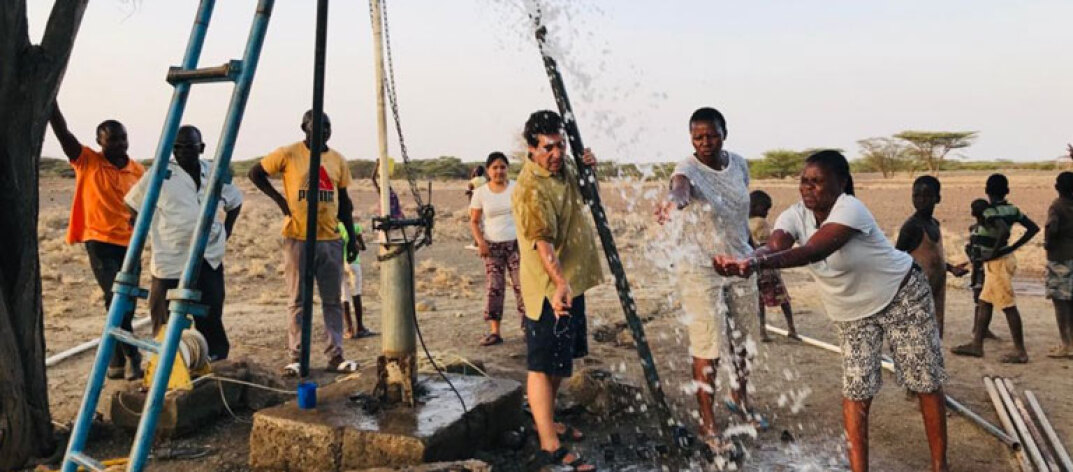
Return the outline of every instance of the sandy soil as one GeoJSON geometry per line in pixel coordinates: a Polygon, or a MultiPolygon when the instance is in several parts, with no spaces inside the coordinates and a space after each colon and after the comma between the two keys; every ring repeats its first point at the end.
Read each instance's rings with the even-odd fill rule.
{"type": "MultiPolygon", "coordinates": [[[[841,430],[839,357],[832,353],[782,339],[762,345],[753,380],[754,402],[773,419],[773,428],[751,443],[745,470],[831,470],[845,467],[841,430]],[[779,441],[784,429],[796,437],[794,442],[779,441]]],[[[437,182],[434,198],[439,214],[435,245],[418,252],[418,298],[434,308],[419,314],[430,350],[442,357],[458,356],[483,361],[493,375],[524,378],[524,341],[516,323],[504,322],[505,343],[488,349],[476,346],[483,333],[483,265],[474,252],[462,249],[468,242],[461,185],[437,182]]],[[[1052,307],[1039,288],[1043,265],[1042,238],[1037,238],[1018,254],[1022,287],[1020,300],[1031,363],[1023,366],[1000,365],[996,358],[1009,347],[1009,335],[1000,314],[992,325],[1003,341],[989,342],[984,360],[947,356],[948,394],[998,424],[980,378],[984,375],[1009,376],[1021,387],[1035,392],[1067,446],[1073,449],[1073,360],[1052,360],[1043,355],[1056,340],[1052,307]]],[[[231,337],[233,358],[245,358],[274,370],[285,363],[285,295],[282,282],[278,209],[241,179],[247,198],[225,261],[229,296],[225,319],[231,337]]],[[[645,248],[661,235],[649,215],[658,184],[613,183],[604,185],[603,192],[642,316],[650,318],[646,327],[666,388],[679,417],[691,423],[695,405],[688,393],[689,377],[684,335],[671,280],[653,267],[645,248]]],[[[103,321],[103,299],[90,273],[84,248],[63,243],[73,180],[51,179],[43,182],[40,233],[48,351],[51,355],[99,335],[103,321]]],[[[876,470],[910,471],[926,469],[928,453],[919,414],[888,375],[887,384],[872,406],[872,463],[876,470]]],[[[175,444],[212,447],[213,455],[196,461],[155,462],[150,470],[174,471],[246,470],[250,412],[240,412],[238,419],[227,419],[175,444]]],[[[962,260],[969,202],[981,194],[986,173],[942,175],[944,201],[936,213],[943,225],[947,251],[952,261],[962,260]]],[[[950,417],[950,455],[953,471],[1010,470],[1009,456],[998,443],[961,417],[950,417]]],[[[911,211],[909,178],[885,180],[872,176],[858,176],[858,192],[891,237],[911,211]]],[[[93,355],[86,354],[49,369],[51,411],[57,423],[71,422],[78,409],[93,355]]],[[[835,342],[833,327],[824,315],[809,277],[797,269],[786,273],[801,333],[835,342]]],[[[1014,173],[1011,200],[1042,225],[1047,205],[1054,197],[1052,173],[1014,173]]],[[[968,339],[973,305],[963,279],[953,279],[948,295],[946,348],[968,339]]],[[[585,364],[614,370],[640,386],[642,377],[635,352],[627,346],[592,341],[592,354],[585,364]]],[[[606,283],[587,294],[591,329],[616,330],[623,317],[612,283],[606,283]]],[[[592,458],[602,457],[598,447],[610,430],[648,430],[654,426],[638,418],[610,423],[580,418],[592,438],[580,447],[592,458]]],[[[372,253],[364,253],[366,321],[375,330],[379,324],[378,269],[372,253]]],[[[776,201],[773,215],[796,200],[795,181],[756,181],[752,186],[768,191],[776,201]]],[[[120,433],[93,442],[92,452],[98,457],[125,456],[130,438],[120,433]]],[[[379,352],[378,338],[346,342],[347,355],[368,365],[379,352]]],[[[371,186],[360,185],[350,191],[365,222],[376,208],[371,186]]],[[[782,326],[782,317],[769,315],[769,323],[782,326]]],[[[316,381],[331,381],[331,376],[317,372],[316,381]]],[[[324,361],[314,348],[314,367],[324,361]]]]}

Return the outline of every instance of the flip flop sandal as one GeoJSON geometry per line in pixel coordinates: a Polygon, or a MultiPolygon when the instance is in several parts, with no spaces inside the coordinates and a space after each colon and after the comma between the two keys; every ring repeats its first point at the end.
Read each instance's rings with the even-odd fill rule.
{"type": "Polygon", "coordinates": [[[326,369],[326,371],[336,373],[350,373],[357,372],[359,368],[359,364],[355,361],[349,360],[345,360],[335,364],[329,364],[326,369]]]}
{"type": "Polygon", "coordinates": [[[542,470],[562,470],[577,471],[582,470],[586,472],[591,472],[597,469],[585,461],[579,453],[573,452],[564,447],[561,447],[553,452],[541,450],[536,453],[535,458],[534,465],[542,470]],[[566,456],[571,455],[575,456],[573,460],[569,462],[565,461],[566,456]]]}
{"type": "Polygon", "coordinates": [[[556,432],[557,437],[562,441],[567,442],[579,442],[584,440],[585,436],[583,432],[575,427],[561,423],[555,423],[564,425],[564,430],[561,432],[556,432]]]}
{"type": "Polygon", "coordinates": [[[377,333],[366,328],[359,331],[355,334],[354,338],[359,339],[376,336],[379,333],[377,333]]]}
{"type": "Polygon", "coordinates": [[[1052,358],[1056,358],[1060,359],[1067,358],[1073,356],[1073,352],[1065,350],[1061,346],[1057,346],[1051,348],[1046,355],[1047,357],[1052,358]]]}
{"type": "Polygon", "coordinates": [[[297,361],[286,365],[281,370],[281,375],[284,377],[295,377],[299,376],[300,370],[300,365],[297,361]]]}
{"type": "Polygon", "coordinates": [[[724,399],[724,406],[731,412],[747,420],[760,431],[767,431],[770,427],[768,420],[758,413],[747,413],[735,402],[731,399],[724,399]]]}

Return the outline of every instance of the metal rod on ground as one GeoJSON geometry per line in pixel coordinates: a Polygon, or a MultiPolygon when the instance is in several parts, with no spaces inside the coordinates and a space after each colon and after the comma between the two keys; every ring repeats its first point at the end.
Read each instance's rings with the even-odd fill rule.
{"type": "MultiPolygon", "coordinates": [[[[98,337],[61,352],[48,357],[45,362],[46,368],[54,366],[64,361],[99,345],[102,338],[98,337]]],[[[134,321],[132,325],[133,329],[138,329],[151,323],[151,319],[147,317],[134,321]]]]}
{"type": "Polygon", "coordinates": [[[584,164],[582,157],[584,147],[573,111],[561,76],[555,60],[547,49],[545,39],[547,31],[541,24],[541,19],[538,13],[531,16],[538,44],[555,99],[561,115],[575,163],[579,171],[579,188],[591,211],[610,270],[615,277],[617,290],[627,323],[633,336],[641,362],[649,392],[652,396],[664,426],[670,428],[673,435],[677,434],[678,425],[672,416],[664,395],[654,361],[644,331],[643,325],[636,313],[636,305],[604,211],[598,191],[595,173],[593,168],[584,164]]]}
{"type": "MultiPolygon", "coordinates": [[[[948,407],[962,415],[998,439],[1012,449],[1016,450],[1021,447],[1016,439],[973,412],[949,395],[945,395],[945,402],[948,407]]],[[[841,349],[838,346],[803,335],[798,334],[802,342],[806,344],[821,348],[836,353],[841,353],[841,349]]],[[[788,337],[788,331],[771,325],[765,325],[767,331],[788,337]]],[[[883,359],[881,362],[882,367],[893,373],[894,369],[893,363],[888,359],[883,359]]]]}
{"type": "MultiPolygon", "coordinates": [[[[986,390],[998,417],[1008,435],[1017,438],[1017,433],[1010,416],[1003,403],[993,380],[988,377],[984,377],[983,380],[986,390]]],[[[1030,472],[1034,469],[1026,456],[1019,442],[1014,450],[1014,453],[1020,467],[1023,472],[1030,472]]]]}
{"type": "Polygon", "coordinates": [[[1016,407],[1005,383],[1001,378],[994,378],[994,384],[1002,400],[1004,406],[1009,413],[1012,420],[1021,439],[1023,446],[1036,469],[1040,471],[1047,471],[1049,468],[1027,428],[1022,417],[1017,412],[1016,407]]]}
{"type": "MultiPolygon", "coordinates": [[[[417,342],[415,319],[413,256],[413,243],[404,239],[400,241],[392,241],[389,226],[384,226],[379,254],[383,256],[394,253],[395,257],[380,257],[381,297],[381,320],[382,362],[377,363],[391,369],[395,366],[400,368],[402,376],[388,375],[384,387],[389,399],[394,401],[402,400],[409,404],[413,402],[412,387],[416,384],[417,368],[416,362],[417,342]],[[403,378],[403,383],[386,384],[393,378],[403,378]]],[[[391,217],[390,197],[391,193],[387,133],[383,36],[383,18],[381,0],[370,0],[374,41],[374,60],[377,89],[377,126],[379,150],[379,174],[381,217],[385,219],[391,217]]]]}
{"type": "Polygon", "coordinates": [[[1034,413],[1054,452],[1056,457],[1064,472],[1073,472],[1073,462],[1063,444],[1055,431],[1037,399],[1032,391],[1026,390],[1023,393],[1029,405],[1034,413]]]}
{"type": "Polygon", "coordinates": [[[324,147],[323,122],[323,105],[328,4],[328,0],[319,0],[317,4],[315,43],[312,118],[312,127],[310,135],[310,157],[307,189],[305,194],[307,203],[307,215],[303,258],[304,264],[301,276],[302,310],[302,322],[300,360],[300,377],[307,377],[309,373],[309,366],[311,335],[311,328],[313,313],[313,286],[316,268],[315,263],[317,236],[317,224],[321,154],[324,147]]]}
{"type": "Polygon", "coordinates": [[[1021,417],[1024,422],[1046,465],[1048,470],[1057,472],[1059,470],[1053,456],[1050,451],[1046,446],[1046,442],[1040,431],[1032,420],[1031,416],[1020,397],[1015,394],[1014,386],[1011,379],[1004,379],[1008,390],[1014,402],[1017,412],[1021,417]]]}

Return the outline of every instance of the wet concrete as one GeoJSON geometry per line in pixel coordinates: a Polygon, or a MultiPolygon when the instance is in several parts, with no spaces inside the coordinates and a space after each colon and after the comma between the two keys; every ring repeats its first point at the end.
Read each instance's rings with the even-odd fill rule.
{"type": "Polygon", "coordinates": [[[368,397],[375,382],[375,374],[367,372],[357,378],[340,381],[318,389],[317,409],[301,411],[294,402],[260,411],[254,415],[254,423],[250,436],[250,468],[260,471],[339,471],[379,467],[395,467],[468,458],[478,449],[493,446],[504,433],[522,425],[522,385],[512,380],[447,374],[465,403],[466,411],[448,384],[438,377],[419,376],[418,406],[413,407],[380,405],[368,397]]]}

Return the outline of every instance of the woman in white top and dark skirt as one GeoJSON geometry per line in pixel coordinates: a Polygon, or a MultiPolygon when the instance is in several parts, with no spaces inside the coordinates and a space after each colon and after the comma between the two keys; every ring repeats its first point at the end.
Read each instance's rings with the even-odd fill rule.
{"type": "Polygon", "coordinates": [[[714,262],[717,271],[729,275],[747,276],[760,269],[806,266],[818,285],[826,311],[838,329],[843,356],[843,412],[851,468],[855,471],[868,470],[868,413],[871,400],[880,389],[882,377],[881,366],[883,338],[889,341],[898,382],[918,395],[930,448],[933,471],[946,470],[946,417],[942,384],[946,379],[939,337],[929,285],[919,266],[915,265],[909,255],[893,247],[863,203],[853,196],[853,182],[846,159],[839,152],[827,150],[814,154],[807,159],[800,180],[801,200],[781,214],[766,245],[746,259],[716,255],[714,262]]]}
{"type": "Polygon", "coordinates": [[[508,180],[508,161],[505,155],[499,152],[493,152],[488,156],[485,167],[489,182],[474,189],[470,204],[470,227],[480,255],[484,259],[487,281],[487,292],[484,317],[490,326],[490,333],[479,342],[482,347],[503,343],[500,331],[500,323],[503,313],[506,274],[509,273],[519,316],[524,317],[525,310],[520,291],[519,269],[520,259],[514,220],[511,211],[511,196],[515,183],[508,180]]]}

